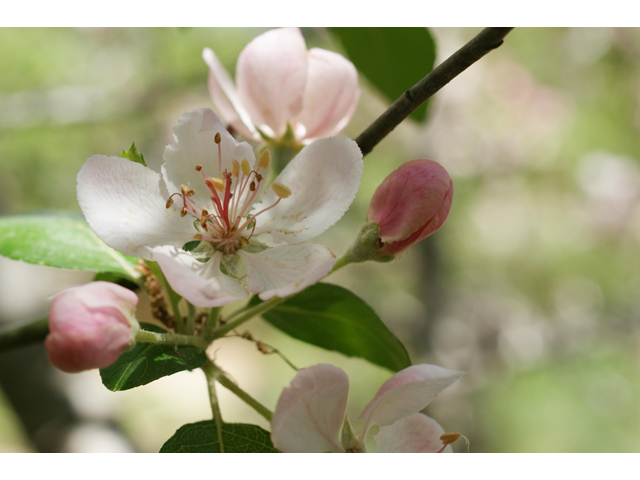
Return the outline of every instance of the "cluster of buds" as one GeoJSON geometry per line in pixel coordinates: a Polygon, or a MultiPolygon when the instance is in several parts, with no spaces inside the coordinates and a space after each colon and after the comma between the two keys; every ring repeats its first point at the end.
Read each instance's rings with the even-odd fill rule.
{"type": "Polygon", "coordinates": [[[51,363],[57,368],[65,372],[73,373],[96,368],[104,368],[115,362],[121,353],[135,345],[135,338],[139,326],[134,314],[138,301],[136,294],[129,290],[113,283],[99,281],[84,285],[65,289],[56,295],[51,304],[49,315],[49,333],[44,343],[51,363]]]}

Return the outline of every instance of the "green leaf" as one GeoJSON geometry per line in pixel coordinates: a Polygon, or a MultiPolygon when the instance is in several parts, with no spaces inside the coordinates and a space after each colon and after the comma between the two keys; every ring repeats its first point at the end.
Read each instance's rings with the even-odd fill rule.
{"type": "MultiPolygon", "coordinates": [[[[175,346],[143,343],[136,345],[132,350],[122,353],[116,362],[108,367],[100,370],[102,382],[110,391],[121,391],[147,384],[162,377],[186,370],[193,370],[202,366],[207,360],[205,352],[197,347],[189,346],[175,346]]],[[[161,333],[166,333],[163,329],[153,325],[142,324],[143,329],[161,333]]]]}
{"type": "MultiPolygon", "coordinates": [[[[394,371],[398,371],[410,366],[411,362],[407,352],[402,344],[385,325],[377,315],[364,301],[348,290],[336,285],[317,283],[262,314],[265,320],[288,335],[305,342],[329,350],[336,351],[348,356],[360,357],[374,364],[379,365],[394,371]]],[[[251,301],[249,306],[257,305],[262,301],[256,296],[251,301]]]]}
{"type": "MultiPolygon", "coordinates": [[[[436,49],[434,40],[426,28],[359,28],[350,27],[330,29],[336,34],[343,46],[349,58],[360,72],[392,103],[433,69],[436,55],[436,49]]],[[[412,113],[410,118],[417,121],[423,121],[426,116],[426,101],[412,113]]]]}
{"type": "Polygon", "coordinates": [[[121,157],[126,158],[136,163],[139,163],[147,167],[147,165],[141,152],[140,153],[133,142],[131,146],[128,150],[123,150],[121,157]]]}
{"type": "MultiPolygon", "coordinates": [[[[221,453],[215,420],[208,420],[184,425],[179,428],[176,432],[160,449],[160,453],[221,453]]],[[[222,423],[222,441],[225,453],[279,453],[271,444],[270,433],[256,425],[233,423],[222,423]]]]}
{"type": "Polygon", "coordinates": [[[94,233],[86,222],[72,216],[59,214],[33,214],[0,217],[0,255],[13,259],[35,264],[67,269],[97,272],[107,272],[120,274],[130,279],[136,279],[140,275],[132,268],[138,259],[125,256],[104,244],[94,233]]]}

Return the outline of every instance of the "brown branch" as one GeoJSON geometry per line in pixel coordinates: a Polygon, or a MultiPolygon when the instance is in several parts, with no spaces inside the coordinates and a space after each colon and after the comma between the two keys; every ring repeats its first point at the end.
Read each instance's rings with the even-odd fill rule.
{"type": "Polygon", "coordinates": [[[355,140],[361,149],[364,156],[371,152],[378,143],[424,102],[466,69],[492,50],[500,46],[503,42],[503,38],[511,31],[513,27],[503,28],[490,27],[483,30],[476,36],[402,95],[376,120],[363,132],[355,140]]]}

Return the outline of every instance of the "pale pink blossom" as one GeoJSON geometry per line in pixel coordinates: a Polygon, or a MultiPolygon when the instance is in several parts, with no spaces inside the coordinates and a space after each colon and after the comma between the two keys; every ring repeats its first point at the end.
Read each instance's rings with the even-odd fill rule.
{"type": "Polygon", "coordinates": [[[236,75],[237,91],[230,76],[211,49],[204,48],[203,58],[209,67],[209,88],[214,104],[223,119],[248,140],[260,141],[261,137],[259,131],[267,137],[278,139],[284,135],[289,123],[297,140],[305,144],[315,139],[337,135],[348,123],[353,115],[359,98],[358,75],[353,64],[337,53],[317,48],[307,51],[304,39],[298,28],[278,28],[260,35],[248,44],[241,53],[237,62],[236,75]]]}
{"type": "Polygon", "coordinates": [[[425,159],[416,159],[403,164],[386,178],[377,189],[372,198],[366,220],[379,223],[379,235],[381,243],[381,253],[388,255],[397,255],[402,253],[414,244],[435,232],[443,225],[449,214],[453,195],[453,184],[446,170],[437,162],[425,159]]]}
{"type": "Polygon", "coordinates": [[[344,136],[318,140],[301,151],[266,189],[270,159],[264,153],[257,162],[250,144],[237,143],[210,108],[187,111],[174,126],[175,143],[166,147],[161,173],[123,158],[94,155],[87,160],[78,175],[78,200],[87,221],[98,236],[108,245],[126,254],[158,262],[172,288],[194,305],[201,307],[221,306],[247,297],[249,292],[259,294],[263,300],[276,296],[284,297],[300,291],[328,274],[337,259],[327,247],[308,242],[338,221],[353,201],[360,182],[363,166],[362,155],[356,143],[344,136]],[[194,251],[186,251],[183,247],[194,241],[201,242],[194,251]]]}
{"type": "Polygon", "coordinates": [[[58,293],[53,299],[49,314],[49,333],[45,340],[45,346],[51,363],[60,370],[71,373],[97,368],[104,368],[115,362],[121,353],[135,342],[135,333],[138,327],[134,314],[138,301],[136,294],[129,290],[116,284],[105,282],[95,282],[84,285],[68,288],[58,293]]]}
{"type": "Polygon", "coordinates": [[[427,364],[411,366],[395,374],[381,386],[374,398],[365,408],[359,418],[365,422],[360,437],[344,433],[351,431],[345,419],[349,380],[345,372],[331,364],[319,364],[299,371],[280,397],[271,423],[272,431],[271,436],[274,446],[284,452],[364,452],[366,435],[371,426],[380,425],[380,431],[375,437],[378,452],[452,452],[451,446],[444,446],[439,437],[445,433],[439,424],[429,417],[420,413],[441,391],[455,382],[463,373],[427,364]]]}

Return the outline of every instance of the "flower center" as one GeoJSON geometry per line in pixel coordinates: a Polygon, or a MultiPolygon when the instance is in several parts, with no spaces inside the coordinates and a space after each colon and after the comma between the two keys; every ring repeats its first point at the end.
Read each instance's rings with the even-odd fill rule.
{"type": "Polygon", "coordinates": [[[183,204],[180,215],[184,217],[188,214],[195,217],[194,225],[198,233],[194,235],[194,239],[210,242],[214,248],[228,254],[247,246],[255,230],[257,216],[275,207],[283,198],[287,198],[291,193],[290,189],[283,185],[275,182],[270,186],[278,198],[273,204],[253,214],[248,213],[260,189],[262,183],[271,164],[271,157],[268,149],[261,154],[258,160],[256,169],[252,170],[246,158],[239,162],[232,159],[232,173],[222,169],[221,142],[220,134],[216,133],[215,141],[218,145],[218,177],[207,177],[202,166],[198,165],[194,168],[202,174],[203,184],[212,203],[205,209],[192,198],[195,194],[195,189],[188,189],[185,185],[181,185],[181,191],[170,195],[165,207],[170,208],[174,201],[173,197],[177,195],[182,198],[183,204]]]}

